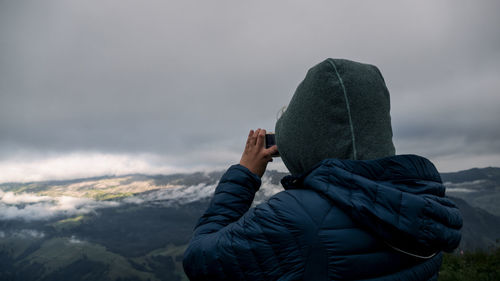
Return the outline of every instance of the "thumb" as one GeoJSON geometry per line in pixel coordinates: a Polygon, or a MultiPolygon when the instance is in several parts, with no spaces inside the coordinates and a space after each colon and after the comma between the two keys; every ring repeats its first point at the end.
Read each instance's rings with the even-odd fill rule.
{"type": "Polygon", "coordinates": [[[276,145],[274,145],[269,148],[265,150],[267,150],[266,152],[270,155],[272,155],[278,153],[278,149],[276,145]]]}

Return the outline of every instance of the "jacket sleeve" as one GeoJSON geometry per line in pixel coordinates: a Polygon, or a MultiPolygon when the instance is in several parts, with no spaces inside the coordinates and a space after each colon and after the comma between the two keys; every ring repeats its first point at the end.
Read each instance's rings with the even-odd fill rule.
{"type": "Polygon", "coordinates": [[[220,180],[208,209],[200,219],[195,229],[193,239],[194,240],[206,234],[215,233],[233,222],[237,221],[242,215],[248,211],[253,201],[255,194],[260,187],[261,181],[259,177],[251,172],[245,167],[241,165],[232,165],[227,171],[220,180]]]}
{"type": "MultiPolygon", "coordinates": [[[[215,191],[214,196],[206,212],[200,219],[196,227],[192,238],[184,254],[183,264],[185,273],[192,280],[253,280],[274,279],[285,274],[280,264],[284,256],[300,256],[298,252],[291,249],[287,251],[282,249],[296,244],[293,236],[280,219],[271,204],[266,203],[250,209],[255,194],[261,183],[260,178],[241,165],[234,165],[223,175],[215,191]]],[[[273,200],[280,204],[279,200],[273,200]]]]}

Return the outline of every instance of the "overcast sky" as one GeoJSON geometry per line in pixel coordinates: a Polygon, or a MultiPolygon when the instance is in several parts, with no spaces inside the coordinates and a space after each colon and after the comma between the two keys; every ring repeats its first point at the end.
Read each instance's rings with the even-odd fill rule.
{"type": "MultiPolygon", "coordinates": [[[[41,180],[136,172],[163,173],[223,168],[238,161],[249,129],[259,127],[273,130],[277,112],[287,104],[308,69],[328,57],[349,59],[378,65],[384,76],[391,95],[394,141],[398,154],[413,153],[430,158],[441,171],[454,171],[475,167],[500,166],[500,31],[500,1],[218,1],[135,1],[130,0],[42,1],[18,1],[0,0],[0,182],[41,180]]],[[[284,165],[278,161],[269,167],[282,169],[284,165]]]]}

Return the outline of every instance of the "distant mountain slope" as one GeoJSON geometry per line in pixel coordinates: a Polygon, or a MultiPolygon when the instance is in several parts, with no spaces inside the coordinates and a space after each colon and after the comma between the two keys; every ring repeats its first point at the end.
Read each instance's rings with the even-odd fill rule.
{"type": "Polygon", "coordinates": [[[468,204],[485,210],[495,215],[500,216],[500,168],[491,168],[478,168],[452,173],[442,173],[441,176],[444,183],[447,188],[447,195],[465,200],[468,204]]]}
{"type": "Polygon", "coordinates": [[[189,174],[155,175],[151,175],[135,174],[119,176],[108,176],[57,181],[51,181],[24,183],[6,183],[0,184],[0,190],[4,192],[25,193],[32,193],[37,195],[60,196],[69,196],[102,199],[102,195],[108,195],[117,194],[126,195],[121,197],[129,197],[139,193],[154,190],[187,186],[206,185],[212,185],[216,183],[221,176],[223,172],[216,172],[206,173],[198,172],[189,174]]]}
{"type": "Polygon", "coordinates": [[[458,205],[462,215],[464,223],[462,230],[462,240],[459,247],[459,250],[475,250],[482,249],[484,250],[500,246],[500,217],[493,215],[482,209],[469,205],[463,199],[449,197],[458,205]]]}
{"type": "Polygon", "coordinates": [[[458,183],[467,182],[471,182],[479,180],[489,180],[495,182],[500,183],[500,168],[492,167],[485,168],[475,168],[461,171],[457,172],[447,173],[441,173],[442,182],[458,183]]]}
{"type": "Polygon", "coordinates": [[[196,202],[179,205],[145,203],[141,204],[125,203],[117,207],[100,209],[93,213],[69,218],[25,221],[21,220],[0,221],[0,280],[48,280],[56,281],[63,280],[152,280],[160,281],[173,280],[186,280],[182,268],[182,255],[191,235],[194,225],[208,204],[208,200],[201,200],[196,202]]]}

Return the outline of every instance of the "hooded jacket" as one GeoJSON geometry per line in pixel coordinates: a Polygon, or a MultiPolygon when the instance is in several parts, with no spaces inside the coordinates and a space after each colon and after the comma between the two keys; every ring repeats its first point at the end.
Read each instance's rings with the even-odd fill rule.
{"type": "Polygon", "coordinates": [[[450,251],[457,247],[461,237],[462,219],[456,206],[447,198],[438,172],[429,160],[415,155],[401,155],[371,160],[351,160],[325,159],[303,175],[285,177],[282,181],[285,190],[271,197],[268,201],[250,209],[254,196],[261,183],[260,179],[242,165],[231,166],[221,179],[208,209],[198,222],[192,239],[184,255],[184,269],[190,280],[436,280],[442,259],[441,250],[450,251]]]}
{"type": "Polygon", "coordinates": [[[450,251],[457,247],[461,237],[460,230],[463,221],[456,206],[447,198],[438,171],[428,159],[413,155],[395,155],[392,135],[389,94],[381,73],[375,66],[341,59],[327,59],[310,69],[298,87],[288,107],[276,124],[276,139],[280,155],[292,175],[284,178],[282,183],[285,190],[271,197],[267,202],[250,209],[255,193],[261,185],[260,178],[241,165],[232,166],[222,177],[208,209],[198,222],[191,241],[185,253],[183,263],[186,274],[192,280],[436,280],[442,259],[441,251],[450,251]]]}

